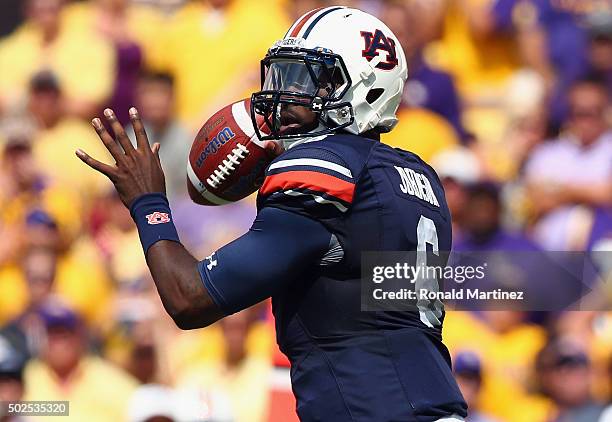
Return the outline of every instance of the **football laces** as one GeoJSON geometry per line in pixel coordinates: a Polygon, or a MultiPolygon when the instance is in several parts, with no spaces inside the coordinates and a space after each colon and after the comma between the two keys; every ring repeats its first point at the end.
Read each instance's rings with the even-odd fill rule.
{"type": "Polygon", "coordinates": [[[248,155],[249,151],[245,146],[238,142],[230,154],[227,154],[226,158],[224,159],[207,179],[206,181],[209,186],[215,189],[222,183],[223,183],[248,155]]]}

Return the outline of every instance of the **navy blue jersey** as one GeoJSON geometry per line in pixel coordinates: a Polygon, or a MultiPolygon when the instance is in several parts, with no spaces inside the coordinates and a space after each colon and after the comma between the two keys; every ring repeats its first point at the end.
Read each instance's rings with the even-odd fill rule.
{"type": "Polygon", "coordinates": [[[426,241],[442,252],[451,249],[451,222],[442,187],[434,171],[415,155],[363,137],[339,134],[294,146],[271,163],[258,197],[258,217],[249,233],[202,261],[200,269],[206,287],[217,304],[229,314],[271,296],[279,347],[290,359],[293,391],[297,399],[297,411],[302,421],[433,421],[445,416],[466,414],[466,407],[452,374],[449,353],[441,341],[442,309],[399,312],[366,312],[361,310],[361,255],[363,251],[416,251],[426,241]]]}

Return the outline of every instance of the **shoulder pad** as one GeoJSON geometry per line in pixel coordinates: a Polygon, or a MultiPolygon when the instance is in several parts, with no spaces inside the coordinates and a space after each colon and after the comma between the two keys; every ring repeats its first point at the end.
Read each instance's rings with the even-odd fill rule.
{"type": "Polygon", "coordinates": [[[274,203],[276,205],[282,202],[291,202],[294,206],[301,207],[308,210],[334,208],[336,212],[345,213],[352,203],[358,176],[353,168],[337,153],[320,142],[312,142],[299,145],[287,151],[273,161],[266,170],[264,183],[260,189],[258,203],[260,207],[274,203]]]}

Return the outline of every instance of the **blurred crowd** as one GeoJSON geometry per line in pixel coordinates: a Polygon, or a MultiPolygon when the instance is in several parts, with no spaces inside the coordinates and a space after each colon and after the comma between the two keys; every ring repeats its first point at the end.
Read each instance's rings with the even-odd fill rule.
{"type": "MultiPolygon", "coordinates": [[[[330,3],[323,0],[3,0],[0,15],[0,360],[0,400],[69,400],[71,421],[295,421],[286,363],[276,349],[269,304],[263,303],[201,331],[180,332],[166,316],[149,275],[134,224],[108,181],[82,164],[74,155],[76,147],[108,162],[109,156],[87,122],[106,107],[112,107],[125,123],[129,106],[138,106],[150,137],[160,144],[170,201],[182,241],[199,258],[247,231],[255,215],[254,198],[220,208],[195,206],[186,196],[185,165],[195,130],[217,109],[258,89],[260,58],[301,13],[330,3]]],[[[612,2],[602,0],[366,0],[333,2],[357,7],[380,16],[396,34],[409,60],[409,77],[396,129],[381,141],[418,153],[435,167],[443,182],[453,218],[456,251],[612,251],[612,2]]],[[[612,312],[605,309],[574,312],[447,312],[443,336],[454,357],[454,370],[471,412],[468,422],[571,422],[612,421],[612,312]]],[[[8,417],[0,411],[0,422],[34,419],[8,417]]],[[[611,254],[600,262],[610,270],[611,254]]]]}

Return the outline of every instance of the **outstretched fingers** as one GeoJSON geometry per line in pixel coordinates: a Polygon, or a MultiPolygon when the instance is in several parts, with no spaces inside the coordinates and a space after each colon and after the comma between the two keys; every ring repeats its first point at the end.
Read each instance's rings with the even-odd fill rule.
{"type": "Polygon", "coordinates": [[[87,165],[105,175],[110,179],[113,180],[116,173],[115,168],[111,166],[101,162],[93,158],[81,149],[77,149],[76,152],[77,157],[83,161],[87,165]]]}
{"type": "Polygon", "coordinates": [[[135,107],[131,107],[129,111],[129,115],[133,126],[134,132],[136,137],[137,149],[144,152],[149,150],[150,147],[147,135],[139,114],[135,107]]]}
{"type": "Polygon", "coordinates": [[[123,127],[117,118],[113,110],[107,108],[104,110],[104,114],[112,129],[115,135],[115,137],[127,155],[133,156],[134,148],[129,139],[123,127]]]}
{"type": "Polygon", "coordinates": [[[102,141],[107,149],[115,160],[118,163],[122,162],[124,154],[119,147],[115,141],[103,125],[99,118],[94,118],[91,122],[99,137],[102,141]]]}

